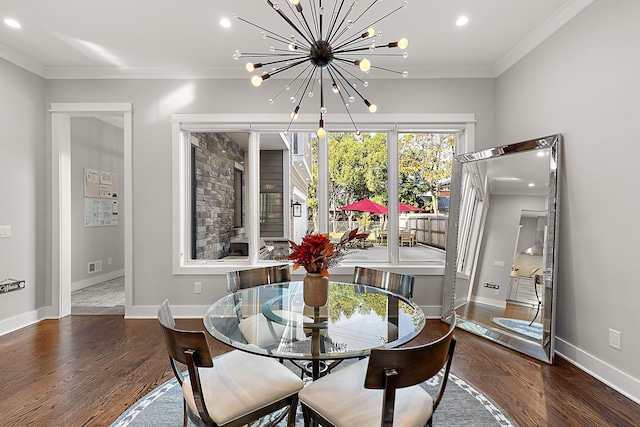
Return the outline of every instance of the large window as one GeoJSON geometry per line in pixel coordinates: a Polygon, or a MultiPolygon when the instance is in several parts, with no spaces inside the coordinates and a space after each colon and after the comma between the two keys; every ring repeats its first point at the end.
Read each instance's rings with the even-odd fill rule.
{"type": "Polygon", "coordinates": [[[457,144],[469,145],[473,138],[472,116],[463,115],[445,120],[446,126],[428,121],[421,125],[404,126],[395,122],[370,124],[368,132],[330,132],[320,140],[311,130],[299,129],[285,133],[274,131],[287,125],[271,124],[263,127],[246,123],[229,125],[228,117],[216,121],[216,116],[174,115],[174,136],[173,167],[176,180],[174,187],[174,272],[200,274],[205,272],[224,271],[237,265],[253,265],[282,259],[288,248],[288,239],[297,240],[307,232],[329,233],[331,238],[338,239],[345,232],[356,227],[370,236],[356,245],[341,265],[345,273],[352,270],[354,264],[410,265],[414,272],[422,268],[444,267],[444,249],[451,159],[457,144]],[[343,209],[348,205],[366,200],[376,203],[381,209],[343,209]],[[301,217],[293,217],[292,204],[302,206],[301,217]]]}

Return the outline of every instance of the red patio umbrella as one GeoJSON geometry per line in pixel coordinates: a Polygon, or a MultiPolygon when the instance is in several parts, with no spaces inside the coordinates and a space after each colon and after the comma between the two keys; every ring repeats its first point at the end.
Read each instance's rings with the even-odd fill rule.
{"type": "Polygon", "coordinates": [[[419,211],[423,209],[422,208],[410,205],[403,203],[399,203],[399,212],[419,211]]]}
{"type": "Polygon", "coordinates": [[[345,211],[354,211],[367,212],[377,214],[386,214],[387,208],[369,199],[364,199],[354,203],[344,206],[338,209],[345,211]]]}
{"type": "MultiPolygon", "coordinates": [[[[419,211],[423,209],[422,208],[414,206],[409,205],[404,203],[399,203],[399,212],[419,211]]],[[[384,214],[388,214],[388,208],[386,205],[384,208],[384,214]]]]}

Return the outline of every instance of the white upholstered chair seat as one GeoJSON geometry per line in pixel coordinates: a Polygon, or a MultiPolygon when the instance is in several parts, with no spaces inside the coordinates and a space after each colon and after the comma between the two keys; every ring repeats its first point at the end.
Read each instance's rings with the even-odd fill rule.
{"type": "MultiPolygon", "coordinates": [[[[298,395],[300,402],[305,404],[311,409],[323,415],[332,423],[337,426],[379,427],[381,423],[381,413],[383,390],[379,389],[363,389],[368,363],[368,358],[338,370],[306,386],[298,395]]],[[[423,427],[432,415],[433,399],[420,385],[397,389],[394,412],[394,426],[409,427],[423,427]]]]}
{"type": "MultiPolygon", "coordinates": [[[[221,425],[266,406],[287,396],[295,394],[303,387],[303,383],[297,375],[274,359],[252,355],[238,350],[234,350],[214,359],[214,368],[199,368],[204,398],[211,419],[216,423],[221,425]]],[[[192,412],[198,413],[194,400],[190,383],[187,379],[182,386],[183,396],[192,412]]]]}
{"type": "MultiPolygon", "coordinates": [[[[256,314],[247,317],[241,320],[238,327],[247,342],[262,348],[267,347],[280,341],[287,328],[291,327],[290,325],[282,324],[269,320],[262,314],[256,314]]],[[[274,314],[284,319],[293,317],[291,313],[284,310],[273,310],[274,314]]],[[[293,319],[297,322],[312,322],[311,318],[298,314],[293,319]]]]}

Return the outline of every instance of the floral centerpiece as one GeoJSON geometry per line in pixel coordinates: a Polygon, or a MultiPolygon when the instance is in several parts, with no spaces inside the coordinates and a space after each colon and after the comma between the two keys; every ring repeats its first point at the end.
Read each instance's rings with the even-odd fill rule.
{"type": "Polygon", "coordinates": [[[346,232],[336,244],[332,243],[326,234],[309,234],[304,237],[299,245],[292,241],[289,241],[292,251],[287,258],[294,261],[293,271],[302,267],[309,273],[319,273],[325,277],[329,277],[328,268],[337,265],[342,258],[346,255],[348,246],[354,241],[365,239],[369,234],[358,233],[358,227],[347,233],[346,232]]]}
{"type": "Polygon", "coordinates": [[[303,266],[307,273],[304,280],[304,289],[303,289],[305,304],[317,307],[325,305],[327,301],[328,287],[329,267],[336,266],[345,255],[350,244],[355,241],[367,239],[368,234],[358,232],[358,227],[341,236],[340,242],[333,244],[327,234],[309,234],[304,236],[300,244],[289,241],[292,251],[287,258],[294,261],[293,271],[303,266]]]}

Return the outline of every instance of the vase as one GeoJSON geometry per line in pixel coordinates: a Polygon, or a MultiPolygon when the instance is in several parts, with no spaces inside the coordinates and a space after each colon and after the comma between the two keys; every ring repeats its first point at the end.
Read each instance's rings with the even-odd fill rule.
{"type": "Polygon", "coordinates": [[[328,298],[328,286],[329,282],[328,278],[319,273],[307,273],[303,281],[303,296],[304,302],[307,306],[316,307],[320,307],[326,305],[328,298]]]}

